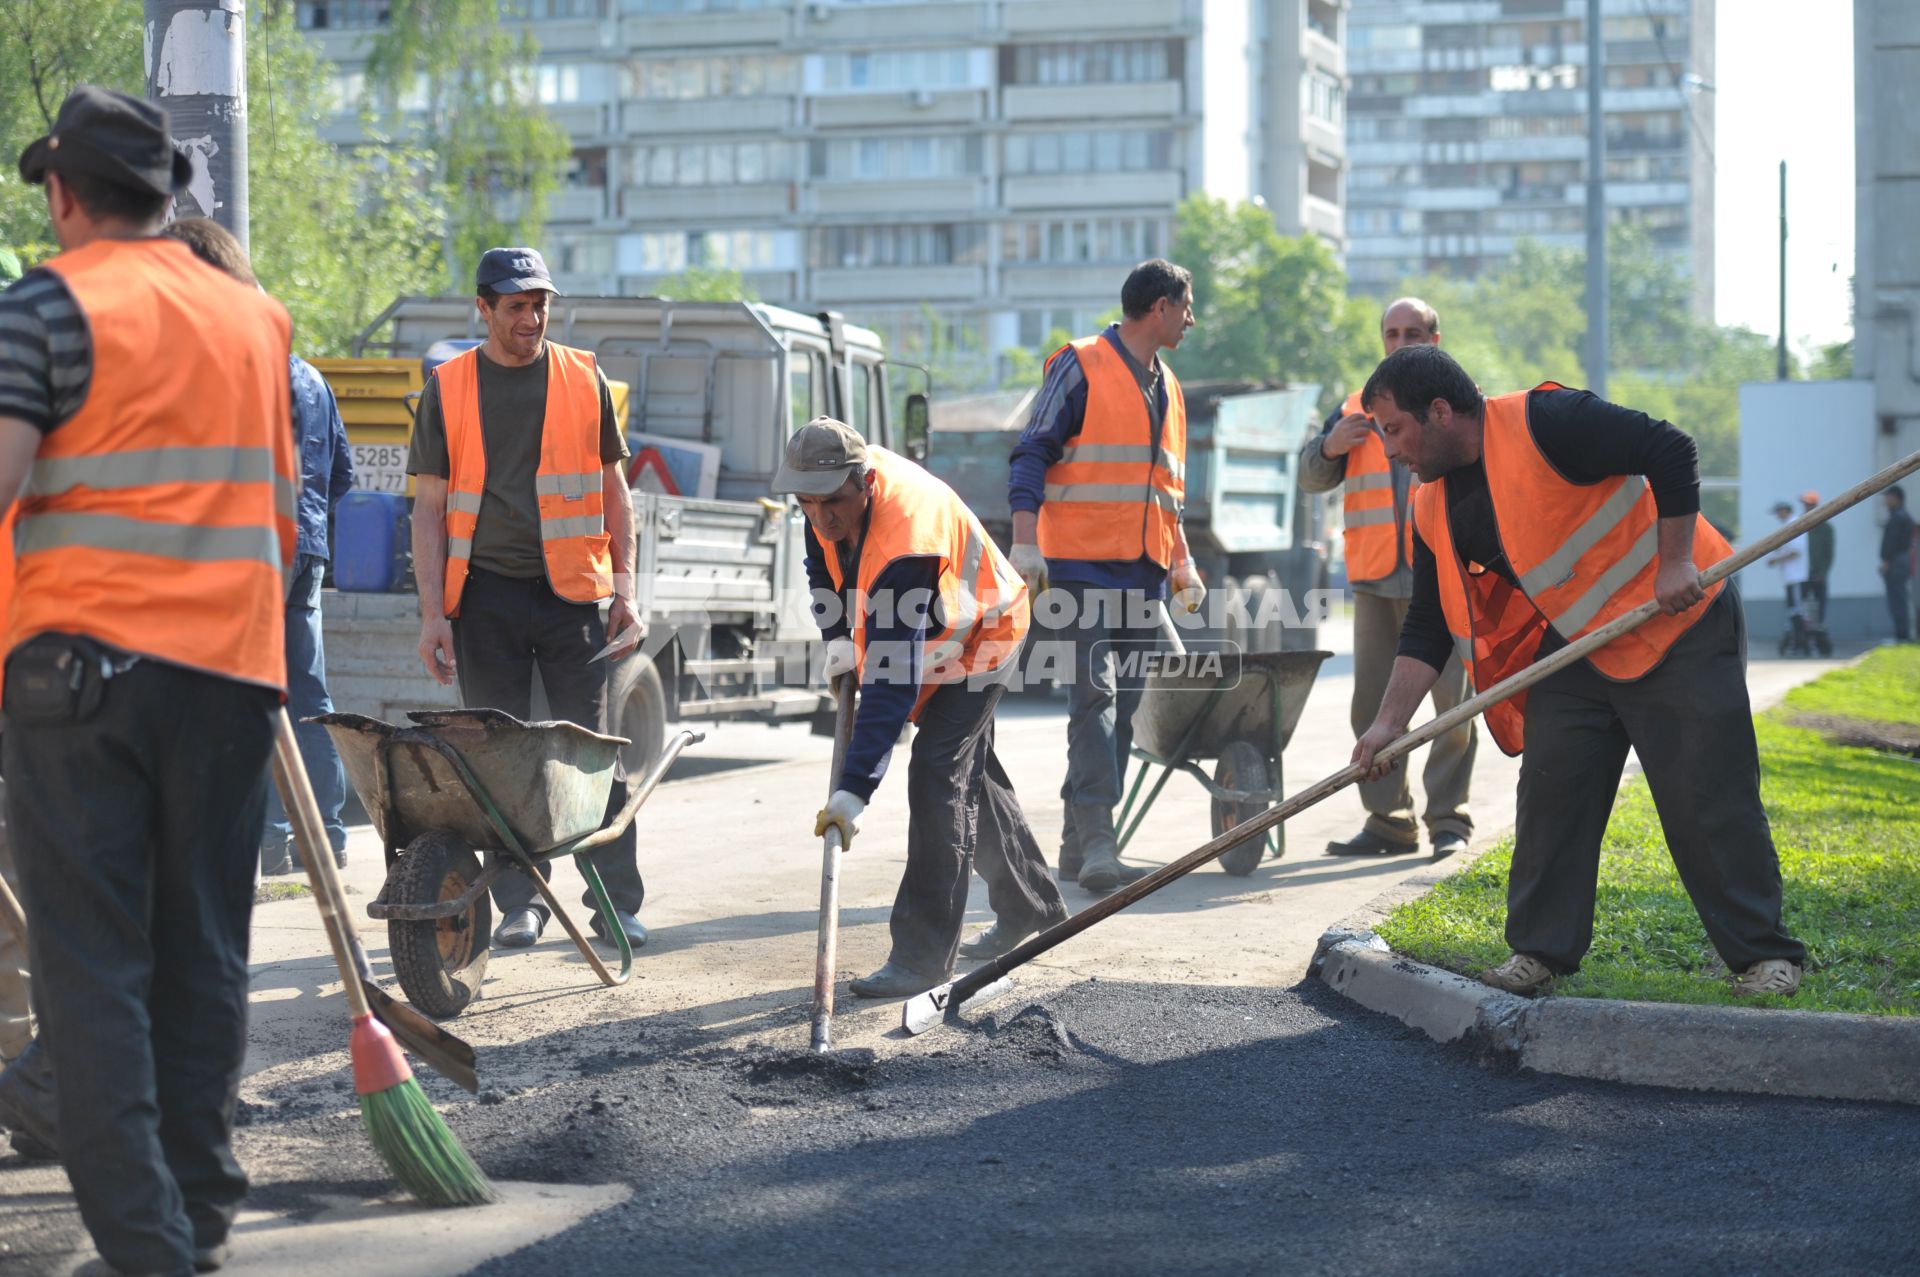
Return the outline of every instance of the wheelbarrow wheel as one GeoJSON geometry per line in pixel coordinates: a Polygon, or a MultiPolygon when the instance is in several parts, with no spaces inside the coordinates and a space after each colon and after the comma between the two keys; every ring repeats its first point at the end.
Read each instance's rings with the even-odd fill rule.
{"type": "MultiPolygon", "coordinates": [[[[1223,747],[1216,766],[1214,780],[1221,788],[1246,792],[1269,792],[1272,785],[1270,769],[1264,753],[1258,746],[1247,740],[1232,740],[1223,747]]],[[[1212,801],[1213,835],[1217,836],[1266,810],[1269,804],[1260,802],[1235,803],[1215,797],[1212,801]]],[[[1265,836],[1249,840],[1221,855],[1219,862],[1223,870],[1235,876],[1247,876],[1259,865],[1266,851],[1265,836]]]]}
{"type": "MultiPolygon", "coordinates": [[[[398,982],[412,1004],[426,1015],[443,1018],[459,1015],[479,993],[488,961],[492,910],[484,892],[461,914],[438,920],[388,920],[391,957],[398,982]]],[[[481,866],[477,855],[459,838],[447,832],[431,832],[418,836],[402,853],[392,879],[390,897],[395,903],[424,904],[454,899],[466,892],[480,878],[481,866]]]]}

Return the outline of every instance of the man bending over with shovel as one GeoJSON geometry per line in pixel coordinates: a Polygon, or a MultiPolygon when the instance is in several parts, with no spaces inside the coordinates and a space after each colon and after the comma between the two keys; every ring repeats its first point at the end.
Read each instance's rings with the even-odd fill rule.
{"type": "Polygon", "coordinates": [[[1439,347],[1401,347],[1380,364],[1363,390],[1364,405],[1382,431],[1387,457],[1408,462],[1423,483],[1414,497],[1414,587],[1391,680],[1374,723],[1357,744],[1352,761],[1363,766],[1400,735],[1455,649],[1481,691],[1653,599],[1662,613],[1485,713],[1493,738],[1509,756],[1523,753],[1505,935],[1513,956],[1481,978],[1494,987],[1529,995],[1577,967],[1591,945],[1600,846],[1630,747],[1641,759],[1675,865],[1716,950],[1734,974],[1734,994],[1792,994],[1799,986],[1806,949],[1783,929],[1781,874],[1758,788],[1757,748],[1744,674],[1744,631],[1737,599],[1719,583],[1702,590],[1699,573],[1730,554],[1728,543],[1700,516],[1696,449],[1691,439],[1668,423],[1549,382],[1526,392],[1483,398],[1474,381],[1439,347]]]}
{"type": "Polygon", "coordinates": [[[967,903],[970,860],[987,883],[996,923],[965,948],[966,956],[992,959],[1068,913],[993,746],[994,715],[1029,625],[1029,606],[1022,580],[952,489],[911,461],[872,445],[844,423],[820,416],[793,435],[772,486],[775,493],[796,495],[807,517],[806,560],[827,651],[827,676],[855,673],[862,691],[844,766],[813,834],[837,827],[850,848],[863,811],[886,771],[893,745],[908,721],[917,723],[908,776],[909,825],[906,869],[891,917],[892,951],[883,967],[848,986],[858,997],[899,998],[922,992],[951,979],[967,903]]]}

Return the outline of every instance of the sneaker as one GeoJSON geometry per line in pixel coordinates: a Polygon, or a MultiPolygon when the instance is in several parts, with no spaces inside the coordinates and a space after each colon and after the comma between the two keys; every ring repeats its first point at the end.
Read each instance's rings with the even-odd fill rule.
{"type": "Polygon", "coordinates": [[[1750,997],[1767,994],[1788,998],[1796,993],[1802,981],[1802,966],[1787,960],[1774,959],[1757,962],[1743,971],[1734,980],[1731,991],[1735,997],[1750,997]]]}
{"type": "Polygon", "coordinates": [[[1553,981],[1554,975],[1543,963],[1527,955],[1515,953],[1498,967],[1479,974],[1481,983],[1518,995],[1529,996],[1543,989],[1553,981]]]}

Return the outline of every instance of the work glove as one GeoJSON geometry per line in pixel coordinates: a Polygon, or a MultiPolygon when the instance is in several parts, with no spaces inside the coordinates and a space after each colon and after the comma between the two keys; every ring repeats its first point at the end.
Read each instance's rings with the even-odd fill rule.
{"type": "Polygon", "coordinates": [[[1026,584],[1033,601],[1048,588],[1049,578],[1047,560],[1035,543],[1014,543],[1009,556],[1010,562],[1026,584]]]}
{"type": "Polygon", "coordinates": [[[1174,567],[1169,578],[1173,603],[1189,614],[1198,612],[1203,605],[1208,592],[1193,559],[1187,558],[1174,567]]]}
{"type": "Polygon", "coordinates": [[[841,836],[843,849],[849,848],[859,827],[859,818],[865,808],[866,802],[847,790],[839,789],[832,794],[826,807],[817,814],[814,833],[818,837],[824,837],[830,828],[838,828],[841,836]]]}
{"type": "Polygon", "coordinates": [[[827,680],[831,681],[855,669],[857,662],[856,646],[850,637],[839,637],[827,641],[823,673],[827,680]]]}

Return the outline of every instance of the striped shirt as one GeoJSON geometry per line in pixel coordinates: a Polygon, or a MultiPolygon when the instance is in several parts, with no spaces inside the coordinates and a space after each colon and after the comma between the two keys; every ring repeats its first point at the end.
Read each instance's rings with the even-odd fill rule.
{"type": "Polygon", "coordinates": [[[72,418],[84,402],[90,384],[92,361],[90,331],[78,304],[62,280],[50,271],[38,269],[26,273],[0,295],[0,416],[18,418],[44,433],[72,418]]]}

